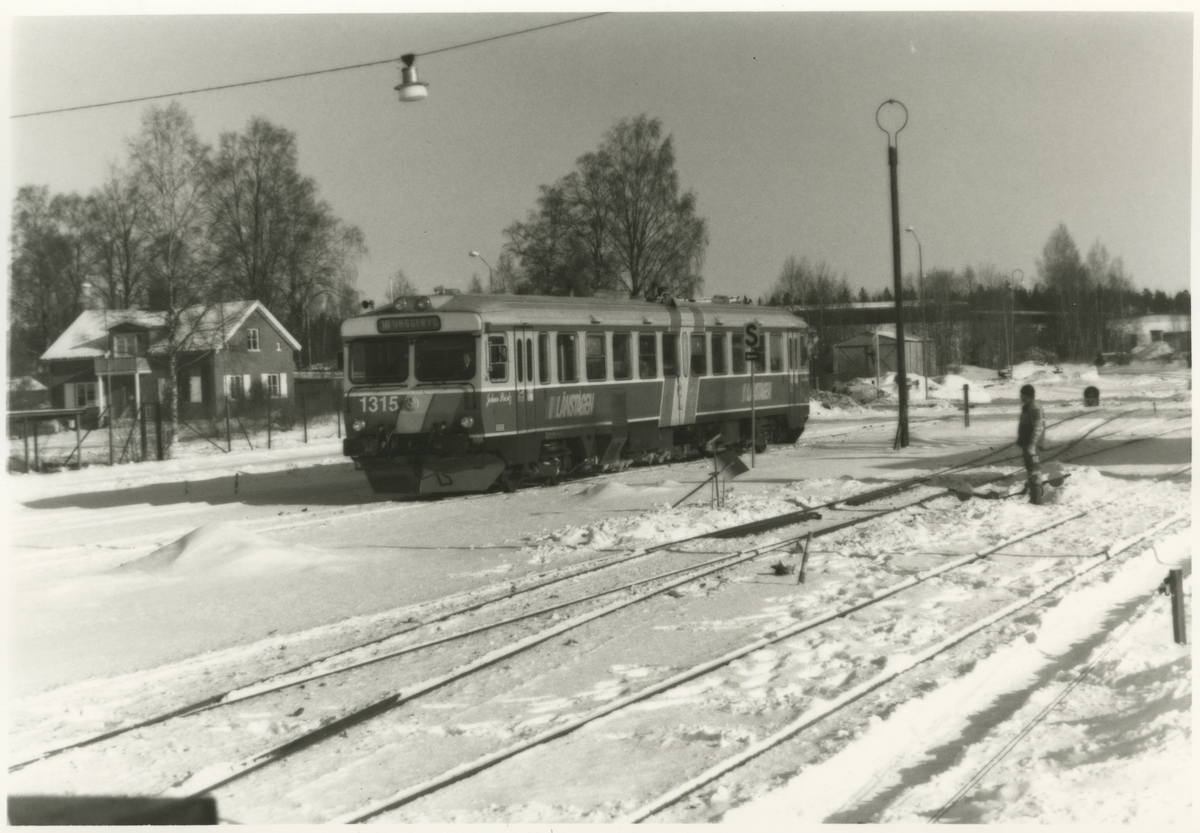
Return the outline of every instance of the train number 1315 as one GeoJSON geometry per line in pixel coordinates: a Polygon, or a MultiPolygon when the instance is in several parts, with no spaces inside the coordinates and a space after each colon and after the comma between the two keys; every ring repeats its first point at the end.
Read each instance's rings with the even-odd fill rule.
{"type": "Polygon", "coordinates": [[[399,410],[399,395],[387,395],[381,396],[372,395],[360,397],[362,408],[365,413],[394,412],[399,410]]]}

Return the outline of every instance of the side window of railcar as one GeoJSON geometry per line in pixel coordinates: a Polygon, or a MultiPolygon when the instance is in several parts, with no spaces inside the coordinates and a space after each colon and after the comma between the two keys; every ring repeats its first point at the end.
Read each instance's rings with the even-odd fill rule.
{"type": "Polygon", "coordinates": [[[612,346],[613,378],[619,380],[632,379],[632,358],[631,354],[632,338],[630,333],[614,333],[612,337],[612,346]]]}
{"type": "Polygon", "coordinates": [[[549,384],[550,380],[550,335],[546,332],[540,332],[538,335],[538,381],[542,384],[549,384]]]}
{"type": "Polygon", "coordinates": [[[735,374],[744,374],[747,372],[744,343],[739,334],[735,334],[731,340],[732,348],[732,372],[735,374]]]}
{"type": "Polygon", "coordinates": [[[665,377],[679,377],[679,372],[678,349],[679,335],[674,333],[664,333],[662,337],[663,365],[663,373],[665,377]]]}
{"type": "Polygon", "coordinates": [[[639,361],[639,379],[657,378],[657,341],[655,333],[639,333],[638,339],[639,361]]]}
{"type": "Polygon", "coordinates": [[[605,349],[605,337],[603,333],[587,333],[585,345],[586,353],[586,376],[588,381],[603,381],[607,379],[607,373],[605,349]]]}
{"type": "Polygon", "coordinates": [[[576,356],[577,350],[577,333],[557,333],[557,348],[558,382],[578,382],[578,372],[576,356]]]}
{"type": "Polygon", "coordinates": [[[489,380],[494,381],[506,381],[508,377],[508,352],[505,334],[493,334],[488,337],[489,353],[489,380]]]}
{"type": "Polygon", "coordinates": [[[715,375],[723,375],[727,373],[726,351],[725,347],[726,343],[726,334],[722,332],[714,332],[712,335],[712,373],[715,375]]]}
{"type": "Polygon", "coordinates": [[[519,384],[525,380],[524,370],[524,348],[523,341],[519,336],[514,339],[516,356],[515,364],[516,374],[516,380],[519,384]]]}
{"type": "Polygon", "coordinates": [[[809,355],[807,334],[803,332],[798,335],[800,346],[800,364],[797,369],[808,370],[809,355]]]}
{"type": "Polygon", "coordinates": [[[770,368],[771,372],[783,372],[784,368],[783,339],[782,333],[774,332],[769,334],[770,350],[770,368]]]}
{"type": "Polygon", "coordinates": [[[758,359],[754,361],[755,372],[762,373],[766,371],[766,365],[769,339],[765,333],[760,340],[760,344],[757,351],[758,359]]]}
{"type": "Polygon", "coordinates": [[[706,354],[705,335],[701,333],[696,335],[695,333],[690,336],[690,371],[692,376],[702,376],[707,374],[707,363],[706,354]]]}
{"type": "Polygon", "coordinates": [[[788,357],[788,366],[789,370],[798,370],[800,366],[799,361],[799,343],[798,334],[789,332],[787,335],[788,357]]]}

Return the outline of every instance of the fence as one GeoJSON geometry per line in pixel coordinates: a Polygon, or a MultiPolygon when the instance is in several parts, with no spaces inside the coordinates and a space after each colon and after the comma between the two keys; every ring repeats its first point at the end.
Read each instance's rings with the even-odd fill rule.
{"type": "Polygon", "coordinates": [[[10,472],[47,472],[90,465],[109,465],[165,459],[166,454],[188,456],[198,453],[227,453],[237,449],[272,449],[282,445],[296,446],[314,439],[343,436],[340,388],[326,386],[297,392],[295,399],[273,399],[261,397],[223,401],[212,416],[178,420],[175,445],[171,445],[166,407],[158,403],[142,403],[139,408],[114,416],[105,408],[89,426],[87,418],[78,413],[58,417],[49,413],[39,414],[37,420],[9,420],[9,455],[7,467],[10,472]]]}

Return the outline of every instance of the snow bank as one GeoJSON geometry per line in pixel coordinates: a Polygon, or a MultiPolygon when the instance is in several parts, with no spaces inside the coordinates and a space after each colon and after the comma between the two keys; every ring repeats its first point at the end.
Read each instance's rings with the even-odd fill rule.
{"type": "MultiPolygon", "coordinates": [[[[986,659],[960,678],[942,681],[933,693],[901,704],[885,719],[875,718],[864,734],[827,760],[805,770],[783,788],[728,812],[722,821],[752,827],[757,823],[779,824],[782,819],[801,824],[853,817],[854,808],[890,792],[898,794],[875,822],[925,822],[993,759],[1075,675],[1073,649],[1116,627],[1111,623],[1128,605],[1149,598],[1165,573],[1157,550],[1179,558],[1190,557],[1190,528],[1121,565],[1109,580],[1073,592],[1043,617],[1039,627],[986,659]],[[971,726],[985,727],[1004,717],[985,738],[968,746],[950,763],[938,760],[934,751],[960,744],[971,726]],[[1017,695],[1022,704],[1005,707],[1017,695]]],[[[1160,803],[1112,786],[1145,764],[1132,761],[1119,751],[1142,733],[1142,720],[1118,711],[1090,716],[1089,724],[1102,724],[1090,734],[1113,748],[1109,753],[1088,756],[1106,764],[1109,778],[1095,780],[1075,771],[1077,762],[1069,756],[1029,761],[1029,745],[1015,748],[1003,777],[992,776],[958,802],[949,821],[986,822],[1011,821],[1112,823],[1129,821],[1169,823],[1187,816],[1188,774],[1188,721],[1185,713],[1182,727],[1168,720],[1156,743],[1159,758],[1180,758],[1173,765],[1151,762],[1168,777],[1152,785],[1160,803]]],[[[1169,628],[1157,621],[1152,640],[1157,656],[1152,660],[1140,645],[1123,648],[1131,663],[1150,669],[1189,656],[1187,647],[1170,645],[1169,628]]],[[[1041,724],[1043,732],[1071,734],[1082,721],[1063,720],[1041,724]]],[[[1144,718],[1154,721],[1163,691],[1147,692],[1144,718]]],[[[1126,687],[1140,685],[1154,690],[1156,674],[1125,676],[1126,687]]],[[[1102,651],[1108,643],[1103,641],[1092,652],[1102,651]]]]}
{"type": "Polygon", "coordinates": [[[150,575],[245,575],[273,571],[288,571],[303,570],[334,561],[334,557],[314,548],[297,545],[284,545],[265,536],[246,531],[237,525],[221,523],[201,527],[143,557],[121,565],[108,572],[113,575],[145,574],[150,575]]]}

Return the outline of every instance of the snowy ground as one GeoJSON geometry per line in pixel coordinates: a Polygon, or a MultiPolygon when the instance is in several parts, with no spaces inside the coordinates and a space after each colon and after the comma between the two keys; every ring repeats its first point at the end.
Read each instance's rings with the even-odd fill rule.
{"type": "MultiPolygon", "coordinates": [[[[1015,429],[1016,388],[1032,379],[1052,421],[1080,413],[1081,386],[1096,383],[1105,403],[1144,410],[1109,427],[1144,436],[1185,428],[1135,446],[1100,441],[1047,505],[948,498],[822,539],[811,556],[809,584],[772,576],[761,561],[685,587],[570,662],[536,658],[503,696],[458,714],[434,702],[409,724],[406,754],[462,742],[531,731],[809,614],[1041,523],[1047,515],[1120,499],[1092,528],[1013,547],[1018,553],[884,607],[895,617],[879,635],[914,651],[947,635],[978,607],[1015,599],[1083,552],[1106,546],[1141,525],[1190,509],[1190,479],[1150,480],[1191,461],[1190,376],[1173,367],[1101,369],[1098,384],[1085,369],[1019,367],[1012,382],[966,368],[962,375],[993,401],[972,408],[970,428],[949,401],[914,399],[911,447],[893,452],[894,411],[818,409],[798,446],[772,450],[734,484],[726,510],[708,508],[705,488],[678,510],[669,507],[702,480],[712,463],[702,461],[625,472],[552,488],[427,502],[390,502],[371,494],[330,435],[268,451],[192,452],[172,461],[9,477],[10,755],[92,733],[203,678],[247,683],[288,664],[283,657],[314,655],[384,631],[445,596],[470,597],[620,548],[640,546],[830,500],[1008,446],[1015,429]]],[[[820,737],[763,757],[663,813],[659,821],[912,822],[948,805],[944,820],[1183,824],[1189,818],[1191,651],[1172,643],[1168,599],[1153,593],[1171,563],[1191,563],[1187,535],[1176,528],[1174,536],[1071,584],[1061,602],[1019,617],[866,702],[820,737]]],[[[645,800],[835,695],[838,683],[887,669],[887,658],[847,622],[813,637],[787,639],[568,741],[583,767],[560,769],[550,783],[497,771],[388,821],[562,822],[617,819],[640,801],[597,803],[588,786],[628,769],[626,786],[645,800]],[[655,778],[615,754],[631,742],[655,778]],[[503,806],[517,783],[535,794],[519,806],[503,806]]],[[[121,781],[104,757],[62,758],[14,774],[10,791],[98,791],[121,781]]],[[[243,809],[239,820],[286,821],[236,793],[220,806],[243,809]]],[[[1101,420],[1085,414],[1049,434],[1050,448],[1101,420]]],[[[244,736],[288,730],[288,722],[259,717],[239,724],[244,736]]],[[[292,806],[293,818],[326,820],[335,804],[292,806]]],[[[717,550],[746,543],[709,541],[695,545],[717,550]]]]}

